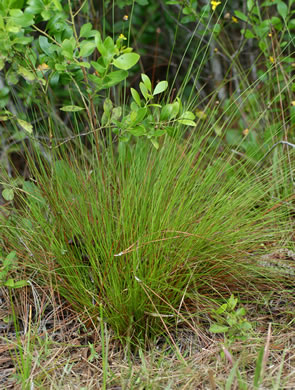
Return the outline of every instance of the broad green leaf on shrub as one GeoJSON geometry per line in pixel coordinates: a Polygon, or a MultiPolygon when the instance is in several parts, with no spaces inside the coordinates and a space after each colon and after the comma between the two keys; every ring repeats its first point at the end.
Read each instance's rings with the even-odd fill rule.
{"type": "Polygon", "coordinates": [[[32,81],[36,79],[35,74],[22,66],[19,66],[17,70],[17,73],[21,75],[24,78],[29,81],[32,81]]]}
{"type": "Polygon", "coordinates": [[[29,123],[23,120],[19,119],[17,119],[18,124],[26,131],[31,134],[33,131],[33,126],[29,123]]]}
{"type": "Polygon", "coordinates": [[[62,72],[66,71],[67,67],[65,63],[61,64],[55,64],[55,68],[58,72],[62,72]]]}
{"type": "Polygon", "coordinates": [[[137,126],[133,128],[127,130],[133,135],[136,136],[141,136],[145,134],[146,134],[146,130],[144,126],[142,125],[138,126],[137,126]]]}
{"type": "Polygon", "coordinates": [[[131,94],[134,100],[139,107],[141,106],[141,100],[139,95],[137,91],[133,88],[131,88],[131,94]]]}
{"type": "Polygon", "coordinates": [[[283,19],[286,19],[288,15],[288,7],[286,3],[282,1],[281,0],[278,4],[277,2],[277,8],[278,12],[283,19]]]}
{"type": "Polygon", "coordinates": [[[103,106],[104,112],[109,116],[113,107],[113,103],[112,103],[111,99],[107,98],[104,101],[103,106]]]}
{"type": "Polygon", "coordinates": [[[69,105],[65,106],[62,106],[64,107],[60,108],[61,111],[70,112],[76,112],[84,110],[84,109],[85,108],[74,105],[69,105]]]}
{"type": "Polygon", "coordinates": [[[154,96],[165,91],[168,87],[168,82],[166,81],[162,81],[158,83],[155,88],[153,92],[153,94],[154,96]]]}
{"type": "Polygon", "coordinates": [[[91,60],[91,64],[94,68],[99,74],[103,74],[106,70],[106,68],[103,62],[103,60],[101,56],[96,62],[92,61],[91,60]]]}
{"type": "Polygon", "coordinates": [[[91,35],[89,35],[92,29],[92,25],[91,23],[87,23],[85,24],[81,27],[80,34],[80,38],[83,37],[87,38],[91,35]]]}
{"type": "Polygon", "coordinates": [[[147,108],[145,107],[141,108],[139,108],[139,109],[135,111],[131,111],[130,116],[130,125],[133,126],[141,122],[145,117],[147,113],[147,108]]]}
{"type": "Polygon", "coordinates": [[[92,54],[94,50],[96,47],[96,45],[94,41],[86,41],[86,40],[82,42],[80,46],[80,51],[79,56],[82,57],[87,57],[92,54]]]}
{"type": "Polygon", "coordinates": [[[99,39],[95,39],[96,45],[98,50],[102,56],[105,65],[108,66],[116,53],[115,45],[114,44],[113,39],[109,36],[104,40],[103,44],[99,39]]]}
{"type": "Polygon", "coordinates": [[[118,107],[113,108],[111,118],[112,121],[116,121],[121,117],[122,113],[122,109],[120,106],[118,107]]]}
{"type": "Polygon", "coordinates": [[[189,126],[194,126],[192,127],[196,126],[196,122],[192,121],[193,120],[183,119],[178,119],[177,122],[184,125],[189,126]]]}
{"type": "Polygon", "coordinates": [[[173,102],[175,103],[166,104],[161,110],[160,116],[160,120],[167,121],[165,120],[170,120],[174,119],[177,115],[179,111],[179,103],[177,102],[173,102]]]}
{"type": "Polygon", "coordinates": [[[54,4],[57,10],[61,12],[63,11],[62,4],[61,6],[60,0],[52,0],[52,1],[54,4]]]}
{"type": "Polygon", "coordinates": [[[245,14],[238,10],[235,10],[234,12],[235,16],[236,16],[240,19],[245,22],[249,22],[247,23],[251,24],[249,21],[249,19],[245,14]]]}
{"type": "Polygon", "coordinates": [[[102,89],[106,88],[109,88],[121,82],[127,78],[128,74],[129,73],[125,70],[121,70],[119,71],[115,71],[108,74],[107,75],[104,80],[102,89]]]}
{"type": "Polygon", "coordinates": [[[195,116],[193,112],[189,111],[185,111],[179,118],[179,119],[183,119],[194,120],[195,118],[195,116]]]}
{"type": "Polygon", "coordinates": [[[73,57],[73,52],[75,48],[76,44],[75,40],[73,37],[70,39],[65,39],[62,43],[62,49],[61,54],[70,59],[74,58],[73,57]]]}
{"type": "Polygon", "coordinates": [[[144,83],[142,82],[140,82],[139,86],[142,94],[145,100],[147,101],[149,98],[149,94],[147,89],[144,83]]]}
{"type": "Polygon", "coordinates": [[[247,8],[249,12],[252,11],[255,3],[254,0],[247,0],[247,8]]]}
{"type": "Polygon", "coordinates": [[[113,60],[113,64],[118,68],[123,70],[127,70],[133,67],[138,61],[140,57],[137,53],[126,53],[113,60]]]}
{"type": "Polygon", "coordinates": [[[33,23],[34,25],[34,15],[31,15],[33,14],[27,12],[25,13],[19,10],[10,10],[11,18],[12,22],[16,25],[22,27],[27,27],[32,25],[33,23]],[[16,12],[12,13],[12,11],[19,11],[22,13],[18,14],[16,12]]]}
{"type": "Polygon", "coordinates": [[[214,333],[226,333],[229,329],[229,327],[224,325],[214,324],[212,324],[209,329],[209,332],[214,333]]]}
{"type": "Polygon", "coordinates": [[[146,75],[145,74],[141,74],[141,76],[142,80],[149,92],[152,92],[152,86],[150,78],[146,75]]]}
{"type": "Polygon", "coordinates": [[[252,30],[246,29],[245,33],[244,30],[241,30],[241,33],[244,33],[246,38],[248,39],[255,38],[255,34],[251,31],[252,30]]]}
{"type": "Polygon", "coordinates": [[[40,36],[39,39],[39,45],[41,49],[44,53],[50,57],[52,55],[53,49],[53,44],[52,44],[48,42],[48,38],[43,36],[40,36]]]}
{"type": "Polygon", "coordinates": [[[7,188],[2,191],[2,197],[7,201],[12,201],[14,198],[14,193],[13,189],[7,188]]]}

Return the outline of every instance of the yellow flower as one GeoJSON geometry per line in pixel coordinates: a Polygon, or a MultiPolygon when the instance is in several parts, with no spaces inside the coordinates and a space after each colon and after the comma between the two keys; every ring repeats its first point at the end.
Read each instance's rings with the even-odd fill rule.
{"type": "Polygon", "coordinates": [[[270,56],[269,59],[271,63],[272,63],[276,62],[274,61],[274,57],[272,56],[270,56]]]}
{"type": "Polygon", "coordinates": [[[127,38],[122,34],[120,34],[119,37],[119,39],[127,40],[127,38]]]}
{"type": "Polygon", "coordinates": [[[126,21],[128,21],[128,17],[129,18],[127,14],[123,16],[123,20],[126,21]]]}
{"type": "Polygon", "coordinates": [[[217,53],[218,53],[218,48],[214,48],[214,52],[217,53]]]}
{"type": "Polygon", "coordinates": [[[40,64],[37,68],[37,69],[41,71],[46,70],[50,69],[49,68],[49,66],[45,63],[40,64]]]}
{"type": "Polygon", "coordinates": [[[211,1],[212,11],[215,11],[217,7],[217,6],[221,4],[221,3],[222,2],[213,0],[211,1]]]}
{"type": "Polygon", "coordinates": [[[238,19],[236,17],[232,16],[232,20],[234,23],[238,23],[238,19]]]}
{"type": "Polygon", "coordinates": [[[295,101],[292,101],[291,104],[293,106],[295,106],[295,101]]]}
{"type": "Polygon", "coordinates": [[[249,133],[249,129],[247,128],[245,129],[244,129],[242,133],[243,133],[244,136],[247,136],[249,133]]]}
{"type": "Polygon", "coordinates": [[[271,37],[272,37],[272,33],[269,33],[268,36],[271,37]]]}

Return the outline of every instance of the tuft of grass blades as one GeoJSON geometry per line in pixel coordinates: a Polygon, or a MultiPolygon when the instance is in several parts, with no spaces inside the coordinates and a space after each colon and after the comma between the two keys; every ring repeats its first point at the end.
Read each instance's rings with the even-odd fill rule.
{"type": "Polygon", "coordinates": [[[30,168],[35,180],[26,182],[18,195],[21,205],[6,229],[6,241],[10,247],[16,250],[26,267],[40,283],[54,286],[82,316],[86,311],[94,322],[102,316],[118,335],[132,339],[142,340],[162,332],[169,333],[169,327],[188,322],[190,317],[201,318],[209,314],[216,300],[235,292],[249,298],[258,291],[266,291],[279,281],[279,274],[261,265],[259,259],[268,247],[278,246],[288,231],[284,224],[286,211],[284,207],[274,207],[279,201],[274,195],[283,180],[278,177],[269,183],[269,170],[257,170],[239,163],[232,154],[220,153],[215,148],[211,154],[205,144],[206,136],[200,136],[180,143],[167,138],[158,151],[140,139],[135,145],[104,146],[101,162],[93,156],[92,162],[76,155],[73,148],[52,152],[51,164],[44,162],[36,149],[30,168]]]}

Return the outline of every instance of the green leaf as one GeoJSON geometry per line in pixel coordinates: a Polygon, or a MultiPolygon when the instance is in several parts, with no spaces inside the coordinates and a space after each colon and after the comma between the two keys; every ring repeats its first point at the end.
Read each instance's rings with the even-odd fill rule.
{"type": "Polygon", "coordinates": [[[91,61],[91,64],[94,68],[99,74],[103,74],[106,70],[106,68],[103,62],[102,57],[100,57],[97,62],[91,61]]]}
{"type": "Polygon", "coordinates": [[[216,314],[220,314],[224,313],[227,309],[228,306],[226,302],[225,304],[222,304],[216,311],[215,310],[216,314]]]}
{"type": "Polygon", "coordinates": [[[87,23],[85,24],[81,27],[80,34],[80,38],[83,37],[88,38],[90,33],[92,29],[92,25],[91,23],[87,23]]]}
{"type": "Polygon", "coordinates": [[[136,111],[131,111],[130,116],[131,121],[131,125],[133,126],[141,122],[145,117],[147,113],[147,108],[145,107],[141,108],[140,108],[136,111]]]}
{"type": "Polygon", "coordinates": [[[63,10],[61,3],[60,5],[60,0],[52,0],[56,8],[59,12],[62,12],[63,10]]]}
{"type": "Polygon", "coordinates": [[[145,134],[146,134],[146,130],[144,126],[142,125],[138,126],[137,126],[133,128],[128,129],[128,133],[129,131],[132,135],[137,136],[141,136],[145,134]]]}
{"type": "Polygon", "coordinates": [[[74,58],[73,57],[73,52],[76,45],[76,43],[73,37],[70,39],[65,39],[62,43],[62,49],[61,54],[70,59],[74,58]]]}
{"type": "Polygon", "coordinates": [[[277,8],[278,12],[283,19],[286,19],[288,15],[288,8],[287,4],[282,1],[277,4],[277,8]]]}
{"type": "Polygon", "coordinates": [[[70,112],[76,112],[84,110],[84,108],[82,107],[77,106],[73,105],[69,105],[65,106],[62,106],[64,107],[60,108],[61,111],[70,112]]]}
{"type": "Polygon", "coordinates": [[[152,87],[150,78],[146,75],[145,74],[141,74],[141,76],[142,80],[149,92],[152,92],[152,87]]]}
{"type": "Polygon", "coordinates": [[[46,55],[51,56],[53,52],[53,44],[48,42],[48,38],[44,36],[39,36],[39,45],[41,49],[46,55]]]}
{"type": "Polygon", "coordinates": [[[246,38],[248,39],[255,38],[255,34],[251,31],[252,30],[246,29],[245,33],[244,33],[246,38]]]}
{"type": "Polygon", "coordinates": [[[106,78],[105,76],[103,87],[104,88],[109,88],[121,82],[127,78],[128,74],[129,73],[125,70],[121,70],[119,71],[115,71],[108,74],[106,78]]]}
{"type": "Polygon", "coordinates": [[[250,25],[249,20],[248,16],[245,15],[245,14],[238,10],[235,10],[234,12],[235,16],[236,16],[240,19],[245,22],[248,22],[250,25]]]}
{"type": "Polygon", "coordinates": [[[29,81],[32,81],[36,79],[35,74],[30,71],[22,66],[19,66],[17,70],[17,73],[21,75],[24,78],[29,81]]]}
{"type": "Polygon", "coordinates": [[[142,94],[145,100],[147,101],[149,98],[149,94],[147,89],[144,83],[142,82],[140,82],[139,86],[142,94]]]}
{"type": "Polygon", "coordinates": [[[88,41],[84,40],[81,44],[80,47],[80,51],[79,56],[82,57],[87,57],[91,55],[95,49],[96,47],[96,45],[94,41],[88,41]]]}
{"type": "Polygon", "coordinates": [[[160,118],[161,121],[171,120],[176,117],[179,111],[179,104],[178,102],[174,102],[174,103],[167,104],[161,109],[160,118]]]}
{"type": "Polygon", "coordinates": [[[7,201],[12,201],[14,198],[14,193],[13,189],[4,189],[2,192],[2,197],[7,201]]]}
{"type": "Polygon", "coordinates": [[[139,107],[141,106],[141,100],[139,95],[137,91],[133,88],[131,88],[131,94],[134,100],[139,107]]]}
{"type": "Polygon", "coordinates": [[[255,3],[254,4],[254,0],[247,0],[247,8],[249,12],[252,11],[253,8],[255,3]]]}
{"type": "Polygon", "coordinates": [[[29,123],[23,120],[19,119],[17,119],[18,124],[26,131],[30,134],[33,132],[33,126],[29,123]]]}
{"type": "Polygon", "coordinates": [[[209,331],[209,332],[214,333],[226,333],[229,329],[229,327],[227,326],[216,324],[214,324],[210,326],[209,331]]]}
{"type": "Polygon", "coordinates": [[[238,298],[235,298],[233,294],[232,294],[229,299],[228,302],[228,306],[230,310],[234,310],[234,309],[236,306],[238,302],[238,298]]]}
{"type": "Polygon", "coordinates": [[[186,119],[178,119],[177,122],[184,125],[188,126],[192,126],[192,127],[196,126],[196,122],[186,119]]]}
{"type": "Polygon", "coordinates": [[[121,117],[122,113],[122,109],[120,106],[118,107],[113,108],[112,113],[111,119],[112,121],[116,121],[121,117]]]}
{"type": "MultiPolygon", "coordinates": [[[[33,15],[30,13],[24,13],[20,12],[22,13],[18,15],[14,14],[11,19],[14,24],[21,27],[27,27],[32,25],[33,23],[34,25],[34,15],[33,15]]],[[[10,14],[12,10],[13,11],[12,9],[10,12],[10,14]]]]}
{"type": "Polygon", "coordinates": [[[103,108],[105,113],[109,116],[112,110],[113,106],[113,104],[110,98],[106,98],[103,104],[103,108]]]}
{"type": "Polygon", "coordinates": [[[180,117],[179,119],[183,119],[194,120],[195,118],[195,114],[194,116],[193,112],[189,111],[185,111],[180,117]]]}
{"type": "Polygon", "coordinates": [[[15,282],[13,287],[16,288],[20,288],[24,287],[28,285],[28,282],[25,280],[20,280],[15,282]]]}
{"type": "Polygon", "coordinates": [[[14,286],[14,280],[13,279],[9,279],[3,284],[7,287],[13,288],[14,286]]]}
{"type": "Polygon", "coordinates": [[[168,88],[168,82],[166,81],[162,81],[158,83],[155,88],[153,92],[153,94],[154,96],[163,92],[168,88]]]}
{"type": "Polygon", "coordinates": [[[140,57],[138,54],[134,53],[126,53],[113,60],[113,64],[118,68],[123,70],[127,70],[133,67],[138,61],[140,57]]]}
{"type": "Polygon", "coordinates": [[[242,308],[237,309],[236,314],[237,317],[241,317],[245,315],[246,313],[246,311],[244,307],[240,307],[242,308]]]}

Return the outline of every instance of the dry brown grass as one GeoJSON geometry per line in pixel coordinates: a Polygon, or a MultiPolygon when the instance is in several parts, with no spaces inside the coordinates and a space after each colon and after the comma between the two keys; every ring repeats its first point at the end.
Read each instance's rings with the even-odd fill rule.
{"type": "MultiPolygon", "coordinates": [[[[287,292],[274,294],[265,305],[252,304],[247,306],[249,320],[254,324],[255,334],[245,341],[237,341],[227,348],[228,354],[222,355],[222,338],[210,335],[206,330],[197,334],[190,327],[171,331],[171,335],[178,348],[177,352],[170,340],[162,336],[142,349],[129,349],[116,340],[111,330],[105,327],[105,339],[107,359],[107,382],[105,388],[112,390],[134,389],[138,390],[177,389],[193,390],[198,389],[224,389],[234,363],[239,358],[239,372],[246,383],[247,389],[252,389],[258,351],[264,347],[265,351],[264,356],[265,370],[263,382],[260,389],[295,389],[295,353],[294,298],[287,292]],[[275,385],[281,368],[282,373],[277,388],[275,385]]],[[[11,315],[11,307],[7,290],[1,289],[1,300],[0,389],[25,389],[25,383],[29,389],[103,389],[103,367],[102,360],[103,352],[100,330],[94,327],[88,329],[79,320],[76,314],[71,311],[66,302],[61,302],[58,296],[41,289],[35,289],[33,295],[28,287],[14,294],[14,306],[19,319],[20,328],[18,341],[11,315]],[[20,374],[19,348],[23,348],[24,358],[29,364],[29,373],[26,383],[24,374],[20,374]],[[19,384],[20,377],[24,381],[19,384]],[[92,352],[89,343],[93,346],[92,352]]],[[[237,379],[230,388],[239,390],[237,379]]]]}

